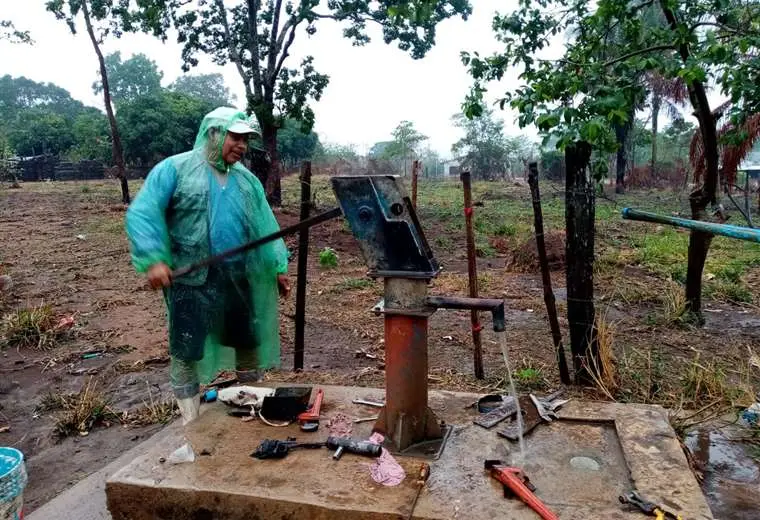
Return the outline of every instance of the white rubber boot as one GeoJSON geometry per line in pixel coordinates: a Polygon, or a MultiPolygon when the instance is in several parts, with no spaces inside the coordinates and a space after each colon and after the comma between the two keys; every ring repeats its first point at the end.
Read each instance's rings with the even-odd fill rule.
{"type": "Polygon", "coordinates": [[[196,394],[195,396],[189,398],[177,399],[178,405],[182,418],[183,426],[198,418],[200,406],[200,394],[196,394]]]}

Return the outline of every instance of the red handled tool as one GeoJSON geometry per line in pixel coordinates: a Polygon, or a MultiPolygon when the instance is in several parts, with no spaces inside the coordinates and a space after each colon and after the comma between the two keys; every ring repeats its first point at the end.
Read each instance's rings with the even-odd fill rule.
{"type": "Polygon", "coordinates": [[[302,431],[310,432],[317,431],[319,424],[319,420],[321,407],[324,393],[322,389],[319,389],[311,406],[307,411],[298,415],[297,419],[300,425],[302,431]]]}
{"type": "Polygon", "coordinates": [[[518,468],[506,466],[501,460],[485,460],[485,469],[491,471],[491,476],[497,480],[503,485],[505,497],[516,496],[537,513],[543,520],[559,520],[559,517],[548,508],[533,492],[535,488],[521,470],[518,468]]]}

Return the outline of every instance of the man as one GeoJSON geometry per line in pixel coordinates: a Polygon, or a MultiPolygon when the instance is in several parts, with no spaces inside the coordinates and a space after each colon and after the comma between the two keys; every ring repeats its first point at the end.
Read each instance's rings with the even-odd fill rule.
{"type": "Polygon", "coordinates": [[[231,108],[221,107],[204,116],[193,150],[167,158],[153,168],[127,212],[126,227],[134,266],[139,273],[145,273],[152,289],[162,288],[168,312],[170,379],[185,424],[197,417],[200,403],[199,386],[214,378],[221,369],[235,368],[239,382],[258,381],[261,369],[279,366],[279,333],[277,295],[287,297],[290,290],[287,277],[287,252],[283,240],[275,241],[212,266],[172,280],[172,269],[190,264],[277,231],[278,226],[259,180],[239,162],[246,152],[249,139],[257,134],[243,113],[231,108]]]}

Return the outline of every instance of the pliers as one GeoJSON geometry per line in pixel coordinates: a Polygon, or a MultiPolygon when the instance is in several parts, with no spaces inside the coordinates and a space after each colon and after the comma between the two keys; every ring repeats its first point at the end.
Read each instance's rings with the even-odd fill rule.
{"type": "Polygon", "coordinates": [[[683,520],[681,516],[665,510],[661,507],[644,499],[635,491],[632,491],[624,495],[619,496],[619,501],[624,504],[630,504],[635,506],[642,511],[646,515],[655,517],[658,520],[683,520]]]}
{"type": "Polygon", "coordinates": [[[570,400],[562,400],[558,399],[558,391],[543,399],[536,397],[533,393],[528,395],[535,406],[538,413],[542,420],[546,422],[552,422],[552,419],[557,419],[558,417],[555,411],[570,400]]]}

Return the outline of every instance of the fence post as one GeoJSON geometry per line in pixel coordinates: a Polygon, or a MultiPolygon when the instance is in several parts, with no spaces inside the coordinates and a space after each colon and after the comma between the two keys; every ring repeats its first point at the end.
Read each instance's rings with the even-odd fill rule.
{"type": "Polygon", "coordinates": [[[418,181],[418,174],[420,166],[420,160],[414,160],[412,168],[412,204],[415,210],[417,209],[417,203],[418,181]]]}
{"type": "MultiPolygon", "coordinates": [[[[295,320],[294,361],[294,371],[303,370],[304,356],[305,312],[307,269],[309,238],[309,228],[305,228],[299,232],[296,297],[295,320]]],[[[301,194],[300,220],[303,221],[309,218],[311,203],[311,162],[307,161],[302,164],[300,179],[301,194]]]]}
{"type": "Polygon", "coordinates": [[[535,237],[542,277],[544,299],[555,349],[561,381],[565,384],[571,384],[569,372],[562,340],[562,336],[558,320],[555,297],[552,288],[551,279],[545,245],[543,219],[538,180],[538,167],[536,162],[531,162],[528,166],[529,171],[528,182],[531,190],[534,219],[535,237]]]}
{"type": "MultiPolygon", "coordinates": [[[[469,296],[473,298],[478,298],[478,288],[476,258],[473,225],[472,219],[473,213],[471,189],[471,181],[470,172],[466,171],[460,174],[460,178],[463,184],[466,233],[469,286],[469,296]]],[[[479,321],[478,311],[473,309],[471,312],[471,320],[474,354],[474,374],[477,379],[484,379],[484,373],[482,355],[482,347],[480,331],[482,327],[479,321]]]]}

